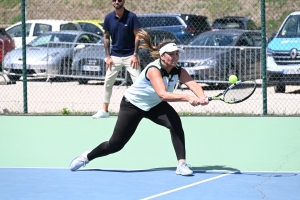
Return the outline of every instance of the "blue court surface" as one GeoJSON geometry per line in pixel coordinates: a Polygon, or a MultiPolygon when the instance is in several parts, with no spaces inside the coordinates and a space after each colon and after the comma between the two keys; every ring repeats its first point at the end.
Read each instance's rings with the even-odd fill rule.
{"type": "Polygon", "coordinates": [[[107,199],[117,200],[122,199],[175,199],[181,200],[184,199],[241,199],[245,200],[260,199],[299,200],[300,196],[300,178],[299,173],[286,172],[286,173],[255,172],[205,171],[195,171],[194,176],[186,177],[175,175],[174,170],[131,170],[127,171],[121,170],[113,170],[85,169],[74,172],[71,172],[67,169],[35,168],[0,168],[0,175],[1,181],[0,186],[1,190],[0,199],[12,200],[27,199],[37,200],[40,199],[46,200],[61,199],[107,199]]]}
{"type": "Polygon", "coordinates": [[[117,118],[111,117],[107,119],[93,120],[89,117],[81,116],[66,117],[52,116],[14,116],[8,117],[0,116],[0,200],[141,200],[152,199],[177,200],[300,200],[300,131],[299,126],[300,118],[292,117],[182,117],[186,138],[187,162],[192,165],[193,176],[186,177],[174,174],[177,161],[171,141],[169,131],[162,127],[155,125],[148,120],[143,120],[132,138],[120,152],[93,160],[80,170],[73,172],[69,171],[69,163],[76,156],[95,147],[100,143],[109,139],[117,118]]]}

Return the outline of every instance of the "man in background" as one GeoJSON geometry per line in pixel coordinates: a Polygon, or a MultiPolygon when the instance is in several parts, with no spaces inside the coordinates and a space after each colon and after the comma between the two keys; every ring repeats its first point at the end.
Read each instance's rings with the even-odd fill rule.
{"type": "Polygon", "coordinates": [[[122,68],[124,66],[130,74],[133,82],[134,82],[140,73],[139,58],[138,59],[139,38],[137,34],[141,27],[140,23],[137,18],[136,14],[124,8],[125,0],[112,0],[112,3],[115,9],[116,10],[106,15],[103,26],[104,30],[104,45],[106,56],[105,60],[106,64],[106,73],[104,87],[104,99],[102,107],[97,113],[92,116],[94,119],[101,118],[105,118],[109,117],[108,109],[112,92],[112,88],[115,82],[117,76],[119,72],[122,68]],[[111,42],[112,47],[110,50],[110,43],[111,42]]]}

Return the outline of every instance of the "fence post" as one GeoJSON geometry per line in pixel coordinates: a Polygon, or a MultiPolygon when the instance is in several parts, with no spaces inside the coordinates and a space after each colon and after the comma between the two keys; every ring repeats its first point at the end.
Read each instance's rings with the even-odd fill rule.
{"type": "Polygon", "coordinates": [[[266,34],[265,15],[265,0],[261,0],[261,28],[262,40],[261,57],[262,75],[262,87],[263,105],[263,115],[267,115],[267,86],[266,67],[266,34]]]}
{"type": "Polygon", "coordinates": [[[22,54],[23,68],[22,72],[23,78],[23,111],[25,114],[28,113],[27,96],[27,75],[26,58],[26,15],[26,0],[22,0],[21,4],[22,26],[22,54]]]}

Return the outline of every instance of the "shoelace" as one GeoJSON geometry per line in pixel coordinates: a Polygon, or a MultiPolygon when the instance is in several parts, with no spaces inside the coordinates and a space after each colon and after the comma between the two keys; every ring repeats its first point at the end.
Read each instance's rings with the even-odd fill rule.
{"type": "Polygon", "coordinates": [[[185,162],[184,161],[181,165],[183,169],[189,168],[188,169],[192,168],[193,167],[185,162]]]}

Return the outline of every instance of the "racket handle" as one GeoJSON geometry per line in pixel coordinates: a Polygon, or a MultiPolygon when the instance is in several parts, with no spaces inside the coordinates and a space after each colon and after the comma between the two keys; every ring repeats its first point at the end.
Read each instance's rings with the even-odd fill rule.
{"type": "Polygon", "coordinates": [[[204,100],[209,101],[213,100],[212,99],[212,97],[208,97],[204,100]]]}

